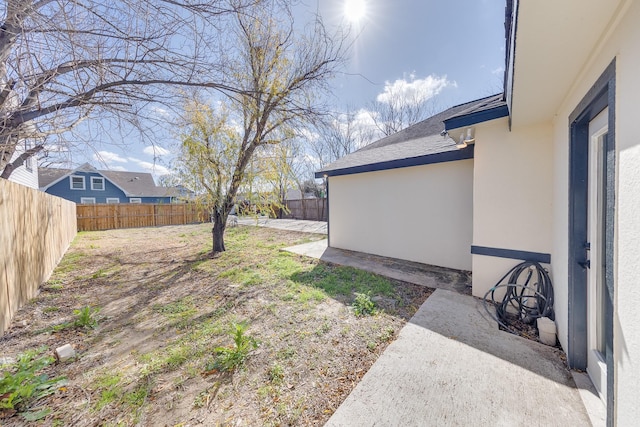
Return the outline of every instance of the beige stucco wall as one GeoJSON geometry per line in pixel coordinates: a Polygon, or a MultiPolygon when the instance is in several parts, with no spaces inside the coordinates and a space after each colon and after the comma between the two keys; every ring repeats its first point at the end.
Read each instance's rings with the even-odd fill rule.
{"type": "MultiPolygon", "coordinates": [[[[551,126],[530,126],[509,132],[507,118],[481,123],[475,127],[474,189],[473,245],[493,248],[544,253],[550,253],[552,246],[551,228],[552,220],[552,194],[553,172],[551,134],[551,126]]],[[[509,270],[522,261],[473,254],[473,294],[481,297],[509,270]]]]}
{"type": "MultiPolygon", "coordinates": [[[[626,3],[600,39],[581,75],[576,77],[574,86],[567,94],[553,124],[553,158],[554,166],[553,241],[552,260],[554,267],[553,279],[556,290],[556,307],[567,307],[568,220],[568,117],[612,60],[616,59],[616,197],[615,245],[614,338],[616,421],[617,425],[636,425],[640,416],[640,406],[636,403],[640,392],[640,308],[640,129],[639,125],[640,73],[640,5],[638,1],[631,1],[626,3]]],[[[567,311],[558,309],[557,321],[561,343],[566,349],[567,341],[567,311]]]]}
{"type": "Polygon", "coordinates": [[[329,177],[329,221],[330,243],[332,247],[340,248],[458,269],[471,270],[470,248],[472,235],[472,198],[473,160],[458,161],[342,176],[329,177]]]}

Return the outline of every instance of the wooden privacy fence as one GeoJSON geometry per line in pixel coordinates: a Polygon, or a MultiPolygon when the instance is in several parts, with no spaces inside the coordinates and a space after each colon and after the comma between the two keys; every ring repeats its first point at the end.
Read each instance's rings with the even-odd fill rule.
{"type": "Polygon", "coordinates": [[[193,204],[92,204],[88,205],[77,205],[77,231],[92,231],[114,229],[189,224],[207,222],[210,217],[207,211],[203,208],[193,204]]]}
{"type": "Polygon", "coordinates": [[[319,221],[327,221],[327,207],[326,198],[317,198],[313,199],[286,200],[286,205],[290,213],[284,215],[284,218],[288,218],[319,221]]]}
{"type": "Polygon", "coordinates": [[[0,178],[0,335],[7,329],[14,314],[26,302],[37,295],[38,287],[49,278],[53,270],[64,254],[76,234],[75,203],[0,178]]]}

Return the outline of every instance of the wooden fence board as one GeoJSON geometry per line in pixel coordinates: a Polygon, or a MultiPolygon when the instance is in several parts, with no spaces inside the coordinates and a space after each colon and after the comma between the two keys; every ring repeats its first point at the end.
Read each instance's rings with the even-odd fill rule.
{"type": "Polygon", "coordinates": [[[30,299],[36,296],[40,285],[46,281],[65,252],[76,233],[75,204],[69,201],[0,178],[0,254],[0,328],[0,335],[8,328],[10,320],[18,309],[30,299]]]}
{"type": "Polygon", "coordinates": [[[289,211],[289,214],[284,215],[284,218],[288,218],[319,221],[327,221],[327,206],[325,197],[321,199],[317,198],[315,199],[304,199],[290,200],[286,201],[286,205],[289,211]]]}
{"type": "Polygon", "coordinates": [[[206,210],[193,204],[89,204],[87,205],[77,205],[77,223],[78,231],[92,231],[112,229],[191,224],[209,221],[209,216],[206,210]]]}

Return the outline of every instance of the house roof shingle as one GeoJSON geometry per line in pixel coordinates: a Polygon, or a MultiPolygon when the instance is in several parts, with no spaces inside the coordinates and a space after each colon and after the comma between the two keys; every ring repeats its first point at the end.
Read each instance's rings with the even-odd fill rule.
{"type": "Polygon", "coordinates": [[[473,147],[462,149],[456,148],[456,142],[447,135],[440,135],[445,129],[445,121],[451,118],[458,118],[490,111],[501,107],[504,103],[502,93],[455,106],[432,116],[403,130],[374,142],[360,149],[337,160],[316,173],[316,177],[321,177],[325,174],[334,175],[363,172],[368,169],[375,170],[391,169],[391,168],[430,163],[428,156],[443,154],[438,161],[445,161],[472,158],[473,147]],[[406,162],[407,159],[422,159],[423,163],[417,160],[413,162],[406,162]]]}

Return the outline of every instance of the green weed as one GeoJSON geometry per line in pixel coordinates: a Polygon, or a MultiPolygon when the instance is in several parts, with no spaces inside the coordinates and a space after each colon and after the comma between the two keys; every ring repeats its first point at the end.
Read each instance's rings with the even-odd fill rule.
{"type": "Polygon", "coordinates": [[[91,329],[96,328],[98,324],[98,320],[97,315],[100,310],[99,308],[92,308],[89,306],[82,307],[84,308],[74,310],[73,313],[75,317],[73,324],[74,327],[81,328],[91,329]]]}
{"type": "Polygon", "coordinates": [[[268,377],[270,382],[276,385],[278,385],[282,383],[284,379],[284,370],[282,366],[276,363],[276,364],[272,365],[268,372],[268,377]]]}
{"type": "Polygon", "coordinates": [[[378,337],[378,341],[382,343],[383,342],[388,342],[392,340],[395,334],[394,328],[390,327],[386,327],[385,329],[381,331],[378,337]]]}
{"type": "Polygon", "coordinates": [[[214,351],[216,357],[212,368],[221,371],[235,371],[244,364],[250,353],[258,347],[257,341],[252,337],[245,334],[249,324],[245,322],[236,323],[234,322],[229,333],[233,337],[234,345],[227,347],[216,347],[214,351]]]}
{"type": "Polygon", "coordinates": [[[52,394],[67,382],[64,377],[49,378],[49,376],[41,371],[56,360],[52,357],[42,355],[48,348],[42,347],[36,350],[30,350],[18,356],[17,361],[12,364],[1,366],[3,372],[0,381],[0,410],[17,410],[28,421],[34,421],[45,417],[50,412],[47,408],[36,411],[29,411],[30,407],[42,398],[52,394]]]}
{"type": "Polygon", "coordinates": [[[356,293],[352,306],[354,310],[354,314],[358,317],[374,314],[375,310],[375,303],[371,299],[369,294],[361,293],[356,293]]]}

